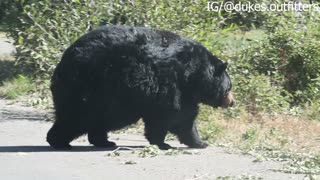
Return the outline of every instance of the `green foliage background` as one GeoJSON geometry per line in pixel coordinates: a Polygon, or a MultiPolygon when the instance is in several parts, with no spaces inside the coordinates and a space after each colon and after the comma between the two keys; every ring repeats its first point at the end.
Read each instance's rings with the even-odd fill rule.
{"type": "MultiPolygon", "coordinates": [[[[17,47],[17,59],[20,65],[33,75],[40,98],[49,98],[48,87],[49,79],[64,50],[81,35],[101,25],[108,24],[124,24],[136,26],[146,26],[169,30],[199,41],[211,51],[224,60],[230,62],[229,72],[232,78],[237,101],[237,106],[225,113],[234,117],[244,109],[252,113],[265,112],[269,113],[286,112],[292,112],[292,108],[298,106],[304,108],[312,106],[319,113],[320,67],[319,35],[320,25],[320,14],[312,11],[306,12],[299,11],[289,12],[219,12],[207,11],[207,0],[133,0],[129,1],[121,0],[3,0],[0,7],[1,21],[9,26],[10,34],[14,39],[17,47]]],[[[283,1],[247,0],[240,2],[263,3],[283,3],[283,1]]]]}

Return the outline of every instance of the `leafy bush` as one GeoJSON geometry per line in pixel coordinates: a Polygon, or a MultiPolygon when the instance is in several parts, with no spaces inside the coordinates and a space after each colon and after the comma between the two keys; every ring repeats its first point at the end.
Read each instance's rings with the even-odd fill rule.
{"type": "Polygon", "coordinates": [[[242,134],[242,139],[246,141],[255,141],[257,138],[257,133],[258,135],[257,129],[253,128],[249,128],[247,131],[242,134]]]}
{"type": "MultiPolygon", "coordinates": [[[[240,29],[248,30],[252,28],[256,28],[261,26],[264,25],[267,15],[267,13],[263,11],[252,11],[248,9],[246,11],[244,10],[237,10],[235,9],[230,12],[225,12],[227,11],[223,10],[221,12],[223,19],[221,23],[222,27],[227,27],[231,24],[234,24],[240,27],[242,28],[240,29]]],[[[268,4],[274,3],[276,1],[256,0],[241,0],[243,1],[237,0],[223,0],[218,2],[221,3],[232,2],[235,6],[239,4],[240,5],[246,5],[253,4],[253,5],[257,4],[261,4],[263,3],[267,5],[268,4]]]]}
{"type": "Polygon", "coordinates": [[[305,110],[303,113],[303,116],[307,118],[307,119],[319,121],[320,123],[320,104],[318,100],[319,99],[315,99],[317,100],[311,101],[304,106],[305,110]]]}
{"type": "Polygon", "coordinates": [[[128,1],[120,0],[107,1],[101,0],[73,0],[57,1],[43,0],[39,1],[35,0],[16,0],[12,1],[4,1],[11,4],[10,8],[6,5],[7,18],[5,22],[10,25],[11,33],[16,42],[19,62],[25,65],[34,73],[43,76],[50,76],[63,51],[74,41],[81,35],[102,24],[125,24],[139,26],[147,26],[169,30],[198,39],[204,40],[208,34],[206,33],[218,28],[223,21],[225,28],[226,26],[225,19],[229,19],[229,24],[242,24],[242,21],[254,22],[250,16],[236,12],[229,14],[207,11],[207,1],[199,0],[184,1],[178,0],[163,0],[165,1],[147,0],[128,1]],[[237,18],[231,18],[236,14],[240,14],[236,17],[242,17],[241,23],[237,18]]]}
{"type": "Polygon", "coordinates": [[[270,77],[271,83],[277,86],[281,86],[292,95],[293,99],[292,100],[293,106],[319,97],[318,88],[320,84],[313,83],[319,81],[318,77],[320,76],[320,53],[318,50],[320,43],[318,31],[320,28],[320,15],[315,16],[311,14],[300,14],[301,16],[297,17],[296,14],[288,14],[284,17],[272,17],[267,24],[267,37],[264,41],[260,42],[260,45],[252,48],[243,53],[243,57],[246,58],[252,70],[270,77]],[[309,21],[309,15],[312,15],[313,22],[309,21]]]}
{"type": "Polygon", "coordinates": [[[234,90],[236,93],[236,97],[242,97],[238,102],[238,106],[246,106],[248,111],[252,113],[264,112],[271,113],[286,111],[289,107],[290,96],[286,96],[286,92],[280,86],[276,86],[272,85],[270,77],[265,75],[255,74],[242,74],[234,76],[233,80],[234,84],[234,90]]]}
{"type": "Polygon", "coordinates": [[[48,78],[65,49],[82,34],[92,28],[99,24],[98,17],[103,16],[104,10],[108,4],[101,2],[98,7],[92,1],[88,0],[82,2],[78,1],[67,2],[65,1],[57,1],[43,0],[41,1],[29,0],[26,2],[21,1],[22,12],[17,12],[20,23],[16,23],[10,24],[11,30],[11,34],[15,40],[17,47],[18,57],[18,61],[28,67],[35,74],[41,75],[41,77],[48,78]]]}
{"type": "MultiPolygon", "coordinates": [[[[18,62],[36,77],[36,83],[39,91],[46,91],[48,87],[48,80],[52,73],[64,50],[81,35],[102,24],[123,24],[139,26],[148,26],[173,31],[201,42],[212,52],[230,63],[229,70],[234,83],[234,90],[236,94],[238,106],[227,113],[233,117],[245,107],[251,112],[277,112],[287,110],[290,104],[295,105],[312,101],[319,98],[320,82],[319,78],[320,72],[320,53],[317,49],[320,44],[318,32],[320,28],[320,16],[311,12],[270,13],[264,12],[220,12],[207,11],[207,1],[201,0],[165,0],[161,1],[151,0],[138,0],[134,1],[116,0],[111,1],[97,0],[66,0],[62,1],[54,0],[16,0],[10,1],[6,0],[5,19],[3,19],[10,27],[10,32],[16,43],[18,62]],[[240,39],[245,43],[230,40],[231,35],[243,33],[239,30],[247,30],[258,27],[262,28],[266,36],[250,39],[240,39]],[[229,38],[227,46],[224,41],[229,38]],[[12,3],[9,7],[7,3],[12,3]]],[[[264,3],[268,4],[280,1],[247,0],[240,3],[264,3]]],[[[47,93],[40,92],[38,96],[46,96],[47,93]]],[[[232,2],[236,3],[241,1],[233,0],[232,2]]]]}
{"type": "Polygon", "coordinates": [[[13,1],[7,0],[2,0],[0,3],[0,24],[2,24],[4,20],[5,17],[6,19],[6,15],[7,11],[6,11],[11,4],[9,4],[13,1]]]}
{"type": "Polygon", "coordinates": [[[64,50],[82,34],[99,25],[100,21],[100,17],[108,18],[106,10],[109,6],[108,3],[102,0],[98,1],[84,0],[83,1],[75,0],[71,1],[45,0],[38,1],[34,0],[15,0],[11,2],[13,6],[7,9],[6,22],[10,29],[10,35],[14,38],[17,51],[17,63],[22,72],[26,72],[34,77],[32,83],[37,86],[37,91],[35,92],[38,97],[31,100],[31,104],[43,104],[44,102],[48,102],[49,96],[48,89],[48,81],[57,63],[61,57],[64,50]]]}

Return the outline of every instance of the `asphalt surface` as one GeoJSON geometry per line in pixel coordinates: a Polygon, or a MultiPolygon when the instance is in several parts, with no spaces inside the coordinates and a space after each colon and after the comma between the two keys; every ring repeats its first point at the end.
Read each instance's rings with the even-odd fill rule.
{"type": "Polygon", "coordinates": [[[222,148],[215,147],[211,147],[201,150],[195,150],[189,149],[175,141],[167,142],[172,145],[192,154],[164,155],[163,151],[158,156],[141,158],[138,153],[148,143],[142,135],[132,134],[112,134],[110,139],[117,143],[123,149],[118,150],[119,156],[108,156],[114,149],[95,148],[89,144],[85,135],[72,143],[73,147],[71,150],[59,151],[55,150],[48,146],[45,139],[47,131],[51,127],[52,123],[44,120],[47,113],[36,109],[14,105],[8,105],[6,100],[0,100],[0,171],[1,179],[6,180],[18,180],[22,179],[27,180],[54,180],[63,179],[74,180],[78,179],[85,180],[98,180],[111,179],[120,180],[135,179],[139,180],[144,179],[148,180],[153,179],[175,180],[184,179],[214,179],[218,177],[237,176],[243,175],[247,177],[251,177],[267,179],[303,179],[304,175],[289,174],[272,171],[281,168],[282,164],[277,162],[270,161],[264,162],[254,162],[255,158],[236,154],[230,154],[222,148]]]}

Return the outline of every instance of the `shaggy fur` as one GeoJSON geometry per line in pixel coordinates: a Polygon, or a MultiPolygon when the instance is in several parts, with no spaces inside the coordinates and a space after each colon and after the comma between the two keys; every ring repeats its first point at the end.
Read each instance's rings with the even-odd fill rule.
{"type": "Polygon", "coordinates": [[[74,139],[84,134],[88,133],[89,142],[95,146],[104,147],[116,146],[114,142],[107,141],[107,132],[122,128],[136,122],[142,117],[145,124],[145,136],[151,144],[156,144],[162,149],[167,149],[171,146],[163,142],[168,131],[176,134],[181,142],[193,148],[206,148],[208,144],[200,140],[194,121],[198,113],[198,103],[204,103],[216,107],[225,107],[233,104],[231,92],[231,81],[226,71],[227,64],[220,60],[199,43],[167,31],[140,27],[116,26],[105,26],[90,32],[80,38],[66,50],[52,77],[51,89],[54,103],[56,120],[53,126],[47,134],[47,140],[53,148],[70,148],[69,143],[74,139]]]}

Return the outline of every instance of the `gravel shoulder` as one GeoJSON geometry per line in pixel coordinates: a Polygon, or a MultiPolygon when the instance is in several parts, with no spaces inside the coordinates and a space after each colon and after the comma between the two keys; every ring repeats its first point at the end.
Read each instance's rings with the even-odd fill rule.
{"type": "MultiPolygon", "coordinates": [[[[289,174],[271,171],[281,168],[282,164],[277,162],[270,161],[264,162],[253,162],[254,158],[252,157],[229,153],[222,148],[212,147],[202,150],[197,150],[197,154],[160,155],[153,157],[142,158],[135,153],[148,144],[148,143],[142,135],[132,134],[112,134],[111,139],[115,141],[120,147],[128,147],[133,150],[119,150],[120,156],[109,156],[107,155],[115,149],[103,149],[90,146],[85,136],[82,137],[72,143],[74,149],[66,151],[57,151],[49,147],[45,140],[46,133],[53,123],[44,121],[44,116],[46,112],[31,108],[14,105],[8,105],[8,101],[0,100],[0,169],[1,179],[12,180],[17,180],[22,178],[27,180],[58,179],[93,179],[97,180],[108,179],[115,179],[119,180],[124,179],[172,179],[176,180],[183,179],[214,179],[218,177],[223,177],[245,175],[257,178],[260,177],[264,179],[303,179],[303,175],[289,174]]],[[[183,149],[190,152],[196,151],[187,148],[175,141],[170,141],[169,144],[183,149]]]]}

